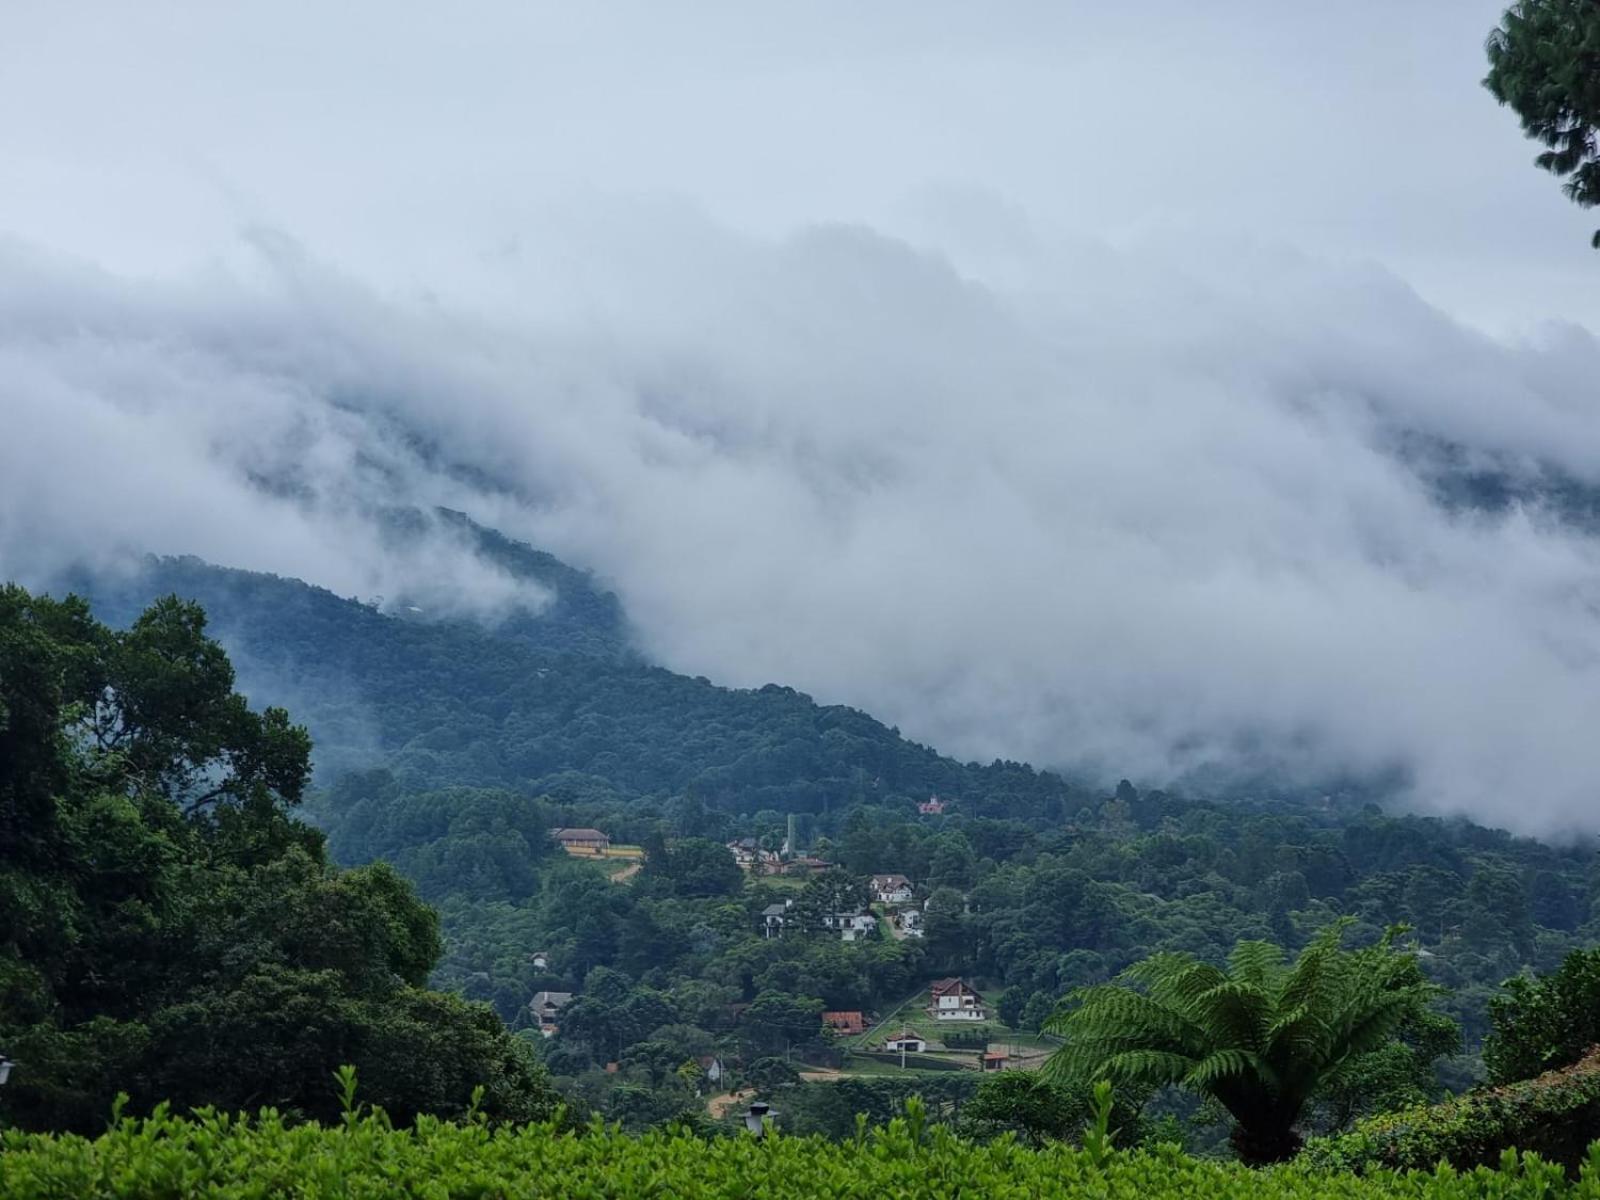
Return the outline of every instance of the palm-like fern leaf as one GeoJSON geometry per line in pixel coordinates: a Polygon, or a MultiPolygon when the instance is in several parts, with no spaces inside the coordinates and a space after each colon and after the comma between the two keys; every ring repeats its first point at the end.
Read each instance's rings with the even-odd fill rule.
{"type": "Polygon", "coordinates": [[[1397,951],[1395,929],[1374,945],[1351,952],[1342,946],[1350,921],[1340,921],[1324,930],[1287,967],[1282,950],[1265,942],[1244,941],[1233,950],[1226,971],[1182,953],[1160,953],[1125,971],[1116,982],[1074,992],[1045,1026],[1065,1039],[1046,1067],[1050,1074],[1079,1081],[1101,1078],[1138,1085],[1177,1083],[1218,1099],[1237,1120],[1244,1145],[1293,1147],[1292,1128],[1317,1087],[1346,1070],[1353,1060],[1380,1045],[1409,1014],[1419,1011],[1438,990],[1422,983],[1413,959],[1397,951]]]}

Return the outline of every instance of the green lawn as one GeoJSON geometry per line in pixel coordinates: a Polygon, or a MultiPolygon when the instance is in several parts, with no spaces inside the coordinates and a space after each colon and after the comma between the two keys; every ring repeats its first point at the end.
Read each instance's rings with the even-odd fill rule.
{"type": "MultiPolygon", "coordinates": [[[[907,1054],[907,1067],[901,1068],[896,1061],[886,1061],[851,1053],[842,1068],[843,1073],[850,1076],[894,1076],[928,1074],[935,1075],[945,1073],[938,1070],[919,1069],[918,1059],[941,1058],[945,1056],[907,1054]]],[[[975,1064],[967,1063],[968,1069],[975,1064]]]]}
{"type": "Polygon", "coordinates": [[[752,873],[747,876],[747,886],[752,887],[759,885],[766,886],[778,891],[798,893],[805,885],[807,878],[803,876],[765,875],[759,876],[752,873]]]}

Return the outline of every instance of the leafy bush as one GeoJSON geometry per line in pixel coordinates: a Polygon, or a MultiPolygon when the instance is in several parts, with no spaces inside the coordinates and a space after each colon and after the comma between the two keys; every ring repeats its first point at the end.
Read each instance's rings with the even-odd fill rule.
{"type": "Polygon", "coordinates": [[[1,1143],[0,1200],[94,1200],[101,1197],[176,1196],[233,1200],[289,1195],[301,1197],[641,1197],[980,1197],[1004,1200],[1080,1196],[1127,1200],[1190,1196],[1260,1200],[1363,1200],[1394,1196],[1416,1200],[1600,1198],[1600,1144],[1580,1182],[1569,1184],[1558,1167],[1512,1154],[1498,1169],[1407,1174],[1327,1175],[1292,1166],[1254,1172],[1237,1164],[1189,1158],[1169,1146],[1153,1152],[1025,1148],[1010,1138],[975,1145],[927,1122],[921,1104],[911,1102],[904,1117],[841,1144],[774,1133],[761,1142],[743,1135],[707,1140],[679,1130],[629,1137],[595,1123],[578,1135],[547,1125],[492,1128],[478,1120],[457,1126],[424,1116],[411,1129],[394,1129],[382,1113],[348,1111],[342,1125],[288,1125],[269,1109],[253,1119],[207,1111],[185,1120],[160,1112],[148,1120],[122,1119],[99,1138],[9,1132],[1,1143]]]}
{"type": "Polygon", "coordinates": [[[1311,1165],[1328,1170],[1427,1169],[1444,1160],[1459,1169],[1497,1162],[1504,1151],[1513,1146],[1534,1151],[1574,1172],[1589,1156],[1589,1142],[1600,1130],[1600,1049],[1573,1065],[1517,1084],[1482,1089],[1437,1105],[1416,1107],[1367,1119],[1342,1136],[1312,1142],[1304,1157],[1311,1165]]]}
{"type": "Polygon", "coordinates": [[[1600,1041],[1600,949],[1572,951],[1554,973],[1541,977],[1518,976],[1505,982],[1505,993],[1489,1002],[1493,1030],[1484,1045],[1484,1060],[1492,1082],[1507,1084],[1576,1062],[1600,1041]]]}

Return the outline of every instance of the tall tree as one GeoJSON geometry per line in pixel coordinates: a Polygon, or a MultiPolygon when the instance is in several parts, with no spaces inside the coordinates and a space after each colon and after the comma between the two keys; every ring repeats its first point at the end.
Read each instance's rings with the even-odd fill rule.
{"type": "Polygon", "coordinates": [[[490,1115],[526,1119],[551,1112],[554,1099],[529,1053],[486,1007],[423,990],[441,951],[437,917],[394,870],[383,864],[340,873],[328,865],[320,834],[292,817],[309,775],[309,739],[280,708],[255,713],[237,691],[228,657],[205,634],[204,612],[173,597],[156,603],[123,632],[98,624],[79,599],[58,601],[0,587],[0,1047],[22,1063],[0,1095],[3,1119],[35,1127],[98,1129],[119,1090],[143,1108],[161,1099],[231,1108],[270,1104],[295,1114],[332,1117],[338,1109],[327,1080],[335,1066],[353,1062],[361,1071],[364,1095],[405,1121],[422,1112],[459,1113],[481,1083],[490,1115]]]}
{"type": "Polygon", "coordinates": [[[1073,992],[1045,1027],[1066,1039],[1046,1065],[1050,1076],[1075,1085],[1101,1078],[1132,1087],[1181,1086],[1218,1101],[1235,1120],[1232,1142],[1241,1159],[1254,1165],[1285,1160],[1298,1152],[1303,1140],[1296,1128],[1308,1104],[1319,1092],[1387,1039],[1408,1015],[1419,1013],[1435,990],[1419,980],[1413,959],[1395,946],[1395,930],[1371,947],[1353,951],[1342,948],[1347,921],[1325,929],[1288,967],[1282,949],[1266,942],[1240,941],[1224,970],[1183,953],[1158,954],[1131,968],[1116,982],[1073,992]]]}
{"type": "MultiPolygon", "coordinates": [[[[1600,5],[1593,0],[1518,0],[1504,15],[1500,24],[1489,36],[1486,47],[1491,69],[1483,82],[1499,102],[1517,111],[1525,134],[1549,147],[1534,160],[1538,166],[1564,178],[1563,191],[1583,208],[1600,204],[1600,5]]],[[[1597,229],[1591,244],[1600,249],[1600,233],[1597,229]]]]}

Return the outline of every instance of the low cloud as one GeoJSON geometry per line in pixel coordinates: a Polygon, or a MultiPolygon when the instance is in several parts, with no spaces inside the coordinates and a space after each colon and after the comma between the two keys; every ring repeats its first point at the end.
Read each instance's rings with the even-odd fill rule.
{"type": "Polygon", "coordinates": [[[506,244],[450,302],[380,297],[275,233],[253,233],[244,267],[173,283],[114,276],[10,243],[0,253],[0,573],[38,580],[69,562],[155,550],[300,576],[348,595],[413,596],[475,612],[531,597],[442,528],[396,542],[381,515],[393,505],[448,505],[596,571],[621,594],[648,652],[671,667],[745,686],[776,680],[869,710],[951,753],[1071,766],[1158,783],[1207,764],[1271,765],[1304,780],[1349,773],[1404,778],[1410,803],[1543,833],[1599,828],[1600,541],[1536,497],[1490,511],[1444,502],[1418,447],[1527,481],[1557,472],[1577,490],[1600,483],[1600,348],[1585,330],[1555,325],[1522,342],[1492,339],[1426,304],[1394,275],[1249,242],[1076,240],[1038,233],[1022,214],[973,194],[942,198],[913,236],[820,225],[777,239],[735,234],[688,208],[624,203],[542,215],[538,236],[506,244]]]}

